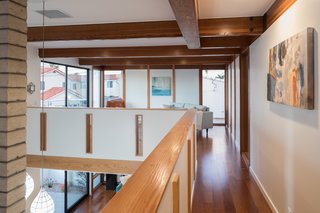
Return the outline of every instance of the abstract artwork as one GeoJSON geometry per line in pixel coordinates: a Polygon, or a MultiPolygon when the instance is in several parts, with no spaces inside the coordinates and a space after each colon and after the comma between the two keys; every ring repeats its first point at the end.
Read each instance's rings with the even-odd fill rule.
{"type": "Polygon", "coordinates": [[[309,109],[314,109],[314,29],[310,28],[301,33],[295,35],[277,45],[269,51],[269,62],[268,85],[268,90],[267,92],[268,100],[274,102],[300,108],[309,109]]]}
{"type": "Polygon", "coordinates": [[[152,96],[171,96],[171,77],[152,77],[152,96]]]}

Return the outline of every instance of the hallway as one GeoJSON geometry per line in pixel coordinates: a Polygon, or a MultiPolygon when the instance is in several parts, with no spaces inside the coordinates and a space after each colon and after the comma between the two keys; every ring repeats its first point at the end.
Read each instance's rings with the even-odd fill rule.
{"type": "Polygon", "coordinates": [[[243,213],[257,212],[266,213],[272,212],[269,207],[254,180],[250,175],[243,162],[235,146],[226,134],[225,127],[215,127],[209,130],[209,135],[207,139],[204,131],[198,134],[198,171],[195,186],[193,205],[192,212],[195,213],[225,213],[223,212],[230,213],[234,212],[243,213]]]}

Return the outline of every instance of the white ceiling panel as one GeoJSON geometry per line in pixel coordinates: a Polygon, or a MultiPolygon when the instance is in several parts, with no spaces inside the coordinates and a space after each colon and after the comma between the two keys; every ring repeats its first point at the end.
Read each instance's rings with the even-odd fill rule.
{"type": "MultiPolygon", "coordinates": [[[[137,22],[144,21],[174,20],[175,18],[170,6],[168,0],[45,0],[45,10],[59,10],[71,16],[73,18],[45,19],[45,26],[80,24],[103,23],[137,22]]],[[[42,0],[28,0],[28,26],[42,26],[42,15],[34,11],[42,10],[42,0]]]]}
{"type": "Polygon", "coordinates": [[[276,0],[198,0],[199,8],[199,15],[200,19],[215,18],[240,17],[262,16],[267,10],[276,0]]]}

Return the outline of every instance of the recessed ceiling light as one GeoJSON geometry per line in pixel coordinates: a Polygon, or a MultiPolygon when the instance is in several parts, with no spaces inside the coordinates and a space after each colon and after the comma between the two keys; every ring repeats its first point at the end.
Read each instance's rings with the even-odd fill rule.
{"type": "Polygon", "coordinates": [[[36,10],[38,11],[34,11],[40,14],[45,16],[46,17],[51,19],[60,18],[71,18],[71,16],[59,10],[44,10],[44,12],[41,10],[36,10]]]}

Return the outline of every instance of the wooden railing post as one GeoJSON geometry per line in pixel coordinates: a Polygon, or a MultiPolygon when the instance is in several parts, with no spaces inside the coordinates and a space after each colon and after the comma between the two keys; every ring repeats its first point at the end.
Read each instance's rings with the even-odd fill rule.
{"type": "Polygon", "coordinates": [[[40,115],[40,151],[46,151],[47,149],[47,116],[46,112],[41,112],[40,115]]]}
{"type": "Polygon", "coordinates": [[[92,153],[92,129],[93,115],[89,113],[87,114],[86,115],[86,153],[92,153]]]}
{"type": "Polygon", "coordinates": [[[173,213],[179,213],[180,211],[180,185],[179,181],[180,177],[178,174],[174,174],[173,176],[172,183],[172,195],[173,203],[172,201],[173,205],[173,213]]]}
{"type": "Polygon", "coordinates": [[[187,160],[187,171],[188,175],[187,176],[188,192],[188,213],[192,212],[190,211],[191,205],[191,141],[192,140],[188,139],[187,144],[188,153],[187,160]]]}
{"type": "Polygon", "coordinates": [[[193,180],[195,180],[196,176],[196,157],[197,159],[196,152],[196,128],[194,123],[192,126],[192,132],[193,138],[192,136],[193,142],[192,140],[193,150],[193,180]]]}

